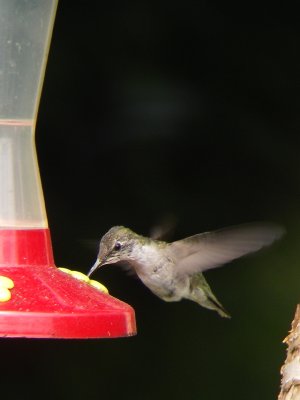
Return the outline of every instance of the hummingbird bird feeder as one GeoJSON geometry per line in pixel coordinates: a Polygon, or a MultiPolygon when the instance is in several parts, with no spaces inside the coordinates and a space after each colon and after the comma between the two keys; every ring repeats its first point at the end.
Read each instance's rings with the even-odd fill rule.
{"type": "Polygon", "coordinates": [[[34,141],[34,135],[38,106],[57,4],[57,0],[0,0],[0,337],[57,338],[101,338],[130,336],[136,333],[134,310],[130,306],[97,289],[88,283],[58,269],[54,263],[50,236],[41,185],[34,141]]]}

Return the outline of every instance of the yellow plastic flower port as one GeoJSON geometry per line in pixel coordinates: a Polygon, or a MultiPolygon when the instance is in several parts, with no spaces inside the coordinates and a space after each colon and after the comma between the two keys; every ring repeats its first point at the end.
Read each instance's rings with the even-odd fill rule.
{"type": "Polygon", "coordinates": [[[14,282],[9,278],[5,276],[0,275],[0,302],[5,302],[10,300],[11,299],[11,295],[10,288],[11,290],[14,286],[14,282]]]}
{"type": "Polygon", "coordinates": [[[90,280],[88,276],[79,271],[74,271],[63,267],[59,267],[58,269],[63,272],[68,274],[77,279],[83,281],[97,289],[102,292],[108,294],[109,292],[107,288],[102,284],[99,282],[95,280],[90,280]]]}

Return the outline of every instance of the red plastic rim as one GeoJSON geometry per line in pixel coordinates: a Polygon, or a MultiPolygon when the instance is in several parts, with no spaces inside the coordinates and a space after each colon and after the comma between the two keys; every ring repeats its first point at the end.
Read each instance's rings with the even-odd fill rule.
{"type": "Polygon", "coordinates": [[[51,338],[106,338],[130,336],[136,333],[135,317],[133,308],[122,302],[59,270],[54,266],[49,229],[19,230],[0,230],[0,275],[8,277],[14,282],[14,286],[11,290],[11,299],[0,303],[0,337],[28,337],[51,338]]]}

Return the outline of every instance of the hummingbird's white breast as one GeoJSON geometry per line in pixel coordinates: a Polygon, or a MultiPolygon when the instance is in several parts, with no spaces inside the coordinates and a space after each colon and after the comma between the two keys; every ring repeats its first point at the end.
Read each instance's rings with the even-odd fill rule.
{"type": "Polygon", "coordinates": [[[188,278],[181,278],[179,282],[174,265],[174,261],[171,257],[167,249],[158,248],[152,244],[145,244],[138,249],[138,253],[134,259],[132,264],[138,276],[147,287],[154,293],[166,301],[176,301],[181,299],[183,294],[188,291],[188,284],[189,286],[188,278]]]}

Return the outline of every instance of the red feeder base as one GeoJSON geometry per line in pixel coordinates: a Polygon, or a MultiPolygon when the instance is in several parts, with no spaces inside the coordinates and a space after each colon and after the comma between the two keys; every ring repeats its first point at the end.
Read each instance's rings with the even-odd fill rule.
{"type": "Polygon", "coordinates": [[[35,229],[33,230],[0,230],[0,275],[10,278],[14,282],[14,286],[11,290],[11,299],[0,303],[0,337],[70,338],[106,338],[130,336],[136,333],[134,310],[128,305],[57,269],[54,265],[49,230],[35,229]]]}

